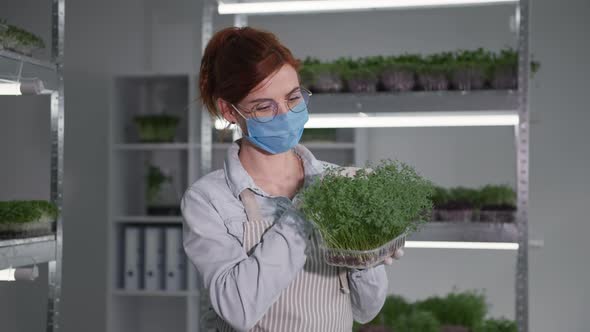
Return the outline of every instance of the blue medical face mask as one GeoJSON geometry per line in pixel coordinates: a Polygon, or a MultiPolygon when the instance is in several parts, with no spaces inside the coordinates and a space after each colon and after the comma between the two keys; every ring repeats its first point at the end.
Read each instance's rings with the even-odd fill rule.
{"type": "Polygon", "coordinates": [[[287,151],[297,145],[303,133],[305,124],[308,120],[307,104],[303,101],[291,111],[285,113],[277,114],[274,119],[263,123],[250,118],[246,118],[246,122],[248,133],[247,139],[256,146],[272,154],[277,154],[287,151]]]}

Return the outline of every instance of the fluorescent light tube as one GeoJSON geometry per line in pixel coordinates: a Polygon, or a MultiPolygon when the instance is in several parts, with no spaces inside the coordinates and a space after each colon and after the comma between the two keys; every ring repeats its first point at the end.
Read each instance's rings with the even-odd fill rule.
{"type": "Polygon", "coordinates": [[[473,249],[496,250],[517,250],[519,246],[518,243],[490,242],[462,242],[440,241],[405,241],[405,248],[424,248],[447,249],[473,249]]]}
{"type": "Polygon", "coordinates": [[[0,270],[0,281],[18,281],[22,280],[31,281],[36,279],[39,274],[38,269],[36,265],[31,267],[21,268],[11,268],[0,270]]]}
{"type": "Polygon", "coordinates": [[[445,7],[460,6],[483,5],[502,4],[517,3],[519,0],[361,0],[316,0],[312,1],[281,1],[259,2],[224,3],[223,1],[218,1],[218,14],[260,14],[283,13],[312,12],[322,12],[356,10],[389,9],[420,8],[423,7],[445,7]]]}
{"type": "Polygon", "coordinates": [[[45,90],[43,83],[39,80],[32,80],[34,81],[20,82],[0,82],[0,95],[35,95],[40,93],[45,90]]]}
{"type": "Polygon", "coordinates": [[[439,112],[417,113],[374,113],[369,115],[365,113],[347,114],[310,114],[309,121],[306,123],[305,128],[367,128],[390,127],[443,127],[466,126],[516,126],[519,122],[519,118],[517,113],[508,111],[504,112],[485,112],[439,112]]]}
{"type": "Polygon", "coordinates": [[[7,268],[9,269],[0,270],[0,281],[15,281],[14,275],[15,269],[11,268],[7,268]]]}

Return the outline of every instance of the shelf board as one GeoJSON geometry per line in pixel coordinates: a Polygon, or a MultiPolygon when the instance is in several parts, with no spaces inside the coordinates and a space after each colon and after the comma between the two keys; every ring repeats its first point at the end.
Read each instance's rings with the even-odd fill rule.
{"type": "MultiPolygon", "coordinates": [[[[40,79],[43,83],[46,90],[58,90],[57,64],[53,62],[37,59],[33,57],[26,56],[4,49],[0,49],[0,73],[18,73],[22,65],[21,77],[34,77],[40,79]]],[[[11,80],[17,80],[17,76],[13,77],[2,77],[11,80]]]]}
{"type": "Polygon", "coordinates": [[[455,242],[492,243],[518,243],[518,231],[516,223],[471,222],[429,222],[419,231],[409,237],[407,241],[432,241],[455,242]]]}
{"type": "Polygon", "coordinates": [[[119,216],[115,218],[115,222],[120,223],[169,223],[173,224],[178,223],[183,223],[183,216],[119,216]]]}
{"type": "Polygon", "coordinates": [[[43,263],[55,260],[55,235],[5,240],[0,240],[0,270],[5,269],[11,266],[16,267],[31,265],[38,263],[43,263]]]}
{"type": "Polygon", "coordinates": [[[159,150],[179,150],[188,149],[190,145],[189,143],[120,143],[114,144],[113,149],[121,151],[122,150],[144,151],[159,150]]]}
{"type": "Polygon", "coordinates": [[[149,290],[133,290],[117,289],[112,291],[112,294],[116,296],[130,296],[161,297],[187,297],[193,294],[189,291],[171,291],[159,290],[155,291],[149,290]]]}
{"type": "Polygon", "coordinates": [[[18,63],[22,62],[25,64],[45,68],[45,69],[56,70],[57,68],[57,64],[53,62],[44,60],[37,59],[33,57],[22,55],[21,54],[4,49],[0,49],[0,58],[4,61],[10,61],[14,63],[18,63]]]}
{"type": "Polygon", "coordinates": [[[356,113],[360,112],[371,113],[414,112],[473,112],[477,111],[488,112],[518,111],[518,92],[513,90],[476,90],[474,91],[420,91],[395,93],[391,92],[364,93],[360,94],[354,93],[315,93],[312,97],[309,108],[312,114],[317,113],[356,113]]]}

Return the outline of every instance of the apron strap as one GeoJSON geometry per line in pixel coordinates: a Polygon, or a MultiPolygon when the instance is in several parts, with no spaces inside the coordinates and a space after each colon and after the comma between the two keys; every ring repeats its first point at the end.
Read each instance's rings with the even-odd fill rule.
{"type": "Polygon", "coordinates": [[[242,202],[245,208],[248,221],[252,222],[263,219],[261,214],[259,207],[254,194],[250,189],[245,189],[239,195],[242,202]]]}

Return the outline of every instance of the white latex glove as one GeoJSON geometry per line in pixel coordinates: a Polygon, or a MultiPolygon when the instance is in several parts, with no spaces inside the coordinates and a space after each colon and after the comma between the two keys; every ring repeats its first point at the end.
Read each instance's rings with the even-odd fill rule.
{"type": "Polygon", "coordinates": [[[397,249],[392,256],[385,258],[385,261],[384,259],[383,264],[388,265],[392,265],[394,261],[394,260],[398,260],[401,259],[402,256],[403,258],[404,252],[402,248],[398,249],[397,249]]]}

